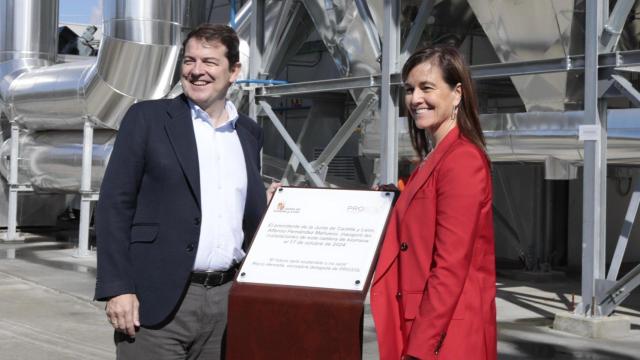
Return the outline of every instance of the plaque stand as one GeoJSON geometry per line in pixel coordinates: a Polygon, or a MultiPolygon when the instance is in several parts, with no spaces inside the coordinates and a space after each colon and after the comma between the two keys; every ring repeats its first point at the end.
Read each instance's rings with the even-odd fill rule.
{"type": "Polygon", "coordinates": [[[258,360],[284,359],[353,360],[362,358],[362,339],[364,304],[367,286],[361,291],[241,283],[235,282],[231,290],[229,300],[229,313],[227,333],[226,359],[231,360],[249,359],[258,360]]]}
{"type": "Polygon", "coordinates": [[[318,360],[357,360],[362,359],[364,303],[373,273],[373,268],[393,203],[394,193],[356,190],[308,188],[280,188],[275,194],[256,233],[250,250],[230,291],[228,310],[228,321],[225,353],[228,360],[287,360],[291,359],[318,360]],[[349,238],[354,242],[350,251],[359,251],[361,256],[351,263],[345,255],[346,243],[349,238]],[[295,267],[305,262],[313,266],[295,267]],[[318,255],[318,246],[323,247],[318,255]]]}

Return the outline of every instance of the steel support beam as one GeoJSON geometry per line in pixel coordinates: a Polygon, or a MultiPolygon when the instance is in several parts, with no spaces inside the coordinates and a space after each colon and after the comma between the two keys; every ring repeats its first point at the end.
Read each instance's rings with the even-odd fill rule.
{"type": "MultiPolygon", "coordinates": [[[[572,70],[584,70],[584,56],[571,56],[569,57],[539,60],[470,66],[472,77],[476,80],[485,80],[502,78],[521,75],[528,75],[561,72],[572,70]]],[[[279,85],[260,87],[256,89],[256,97],[272,97],[323,92],[346,91],[353,89],[358,89],[376,87],[382,87],[382,74],[376,74],[368,76],[352,77],[279,85]]],[[[627,51],[603,54],[598,55],[598,69],[610,69],[614,68],[640,66],[640,50],[627,51]]],[[[394,72],[390,77],[390,83],[395,86],[401,84],[400,74],[394,72]]]]}
{"type": "MultiPolygon", "coordinates": [[[[251,21],[250,54],[249,75],[250,79],[259,79],[262,69],[262,62],[264,47],[264,16],[265,0],[252,0],[251,5],[251,21]]],[[[255,97],[256,91],[254,87],[249,90],[249,117],[255,120],[257,120],[258,110],[255,97]]]]}
{"type": "MultiPolygon", "coordinates": [[[[584,104],[585,124],[592,125],[598,128],[599,132],[595,138],[584,141],[584,155],[583,218],[582,241],[582,277],[581,286],[582,302],[576,309],[576,314],[595,316],[600,315],[594,303],[596,297],[595,280],[605,278],[603,252],[605,244],[603,236],[604,232],[605,208],[606,204],[603,198],[606,193],[603,189],[606,184],[606,157],[602,157],[606,150],[606,122],[601,122],[601,111],[597,111],[599,104],[597,90],[598,76],[598,24],[602,19],[603,4],[596,0],[587,0],[586,4],[585,63],[584,104]]],[[[599,103],[604,106],[604,100],[599,103]]]]}
{"type": "Polygon", "coordinates": [[[604,26],[600,40],[599,47],[599,51],[603,53],[614,51],[618,42],[624,25],[630,12],[634,5],[635,0],[618,0],[615,5],[606,24],[604,26]]]}
{"type": "MultiPolygon", "coordinates": [[[[563,58],[558,58],[538,60],[480,65],[475,65],[470,67],[473,79],[480,80],[500,78],[509,76],[530,75],[548,73],[560,72],[572,70],[585,70],[585,58],[582,54],[563,58]]],[[[631,51],[611,52],[597,55],[597,65],[598,69],[606,69],[622,67],[630,67],[640,65],[640,50],[629,50],[631,51]]]]}
{"type": "Polygon", "coordinates": [[[630,234],[634,224],[640,203],[640,181],[636,181],[632,195],[630,200],[621,231],[606,279],[610,281],[616,281],[618,276],[623,257],[625,252],[630,234]]]}
{"type": "MultiPolygon", "coordinates": [[[[416,47],[423,33],[425,28],[434,4],[434,0],[423,0],[409,32],[408,36],[406,37],[405,41],[398,64],[403,64],[416,49],[416,47]]],[[[396,69],[397,72],[400,69],[396,69]]]]}
{"type": "Polygon", "coordinates": [[[360,102],[334,136],[319,156],[311,164],[317,173],[319,170],[323,173],[327,173],[321,170],[327,167],[332,160],[353,133],[356,127],[361,123],[366,112],[376,103],[376,99],[375,94],[371,91],[369,91],[363,95],[360,102]]]}
{"type": "MultiPolygon", "coordinates": [[[[262,71],[268,71],[269,69],[264,68],[277,61],[279,64],[286,53],[286,49],[281,48],[283,44],[290,44],[290,40],[294,35],[291,26],[304,10],[301,3],[290,0],[285,0],[281,6],[282,6],[280,13],[276,22],[276,27],[272,32],[270,42],[271,46],[265,47],[264,50],[263,58],[260,65],[264,67],[259,70],[262,71]]],[[[279,66],[275,66],[275,70],[276,72],[279,66]]],[[[272,76],[276,74],[268,74],[272,76]]]]}
{"type": "MultiPolygon", "coordinates": [[[[609,270],[605,279],[596,279],[595,283],[596,289],[596,296],[601,313],[604,317],[610,315],[620,303],[626,299],[634,289],[640,286],[640,265],[637,266],[628,273],[621,279],[617,280],[630,235],[640,206],[640,182],[636,182],[627,210],[609,270]]],[[[622,95],[632,102],[636,107],[640,107],[640,94],[627,79],[619,75],[613,74],[607,84],[607,88],[603,90],[604,95],[612,97],[622,95]]]]}
{"type": "MultiPolygon", "coordinates": [[[[288,162],[281,180],[281,183],[286,186],[295,184],[290,180],[294,180],[297,174],[297,170],[300,162],[296,156],[292,153],[288,162]]],[[[309,125],[311,122],[311,116],[312,112],[310,110],[304,121],[296,142],[296,146],[300,147],[309,127],[309,125]]]]}
{"type": "Polygon", "coordinates": [[[91,213],[91,202],[94,194],[91,188],[92,167],[93,149],[93,143],[94,123],[87,115],[84,120],[83,135],[82,167],[80,193],[81,197],[78,242],[78,247],[75,256],[82,257],[90,255],[89,242],[89,232],[91,213]]]}
{"type": "Polygon", "coordinates": [[[272,109],[270,105],[265,101],[261,101],[258,103],[270,119],[293,153],[296,156],[307,173],[313,185],[317,187],[326,187],[324,182],[315,171],[311,164],[307,160],[299,147],[290,136],[286,129],[272,109]]]}
{"type": "MultiPolygon", "coordinates": [[[[354,89],[362,89],[376,87],[380,87],[382,77],[379,73],[375,75],[367,76],[352,77],[313,81],[263,87],[257,88],[256,97],[269,97],[295,95],[325,92],[346,91],[354,89]]],[[[393,74],[391,77],[391,84],[398,85],[401,83],[399,74],[393,74]]]]}
{"type": "Polygon", "coordinates": [[[251,33],[250,38],[250,65],[249,72],[251,79],[258,79],[261,71],[262,61],[264,49],[264,28],[265,0],[252,0],[251,5],[251,19],[250,29],[251,33]]]}
{"type": "Polygon", "coordinates": [[[4,241],[18,241],[23,240],[18,236],[17,229],[18,192],[20,191],[19,186],[18,179],[19,141],[19,137],[20,129],[16,119],[14,118],[11,122],[10,164],[9,173],[9,197],[8,202],[7,231],[4,241]]]}
{"type": "Polygon", "coordinates": [[[398,140],[397,136],[398,104],[397,105],[399,91],[398,87],[392,85],[392,73],[394,73],[397,65],[397,55],[399,52],[399,2],[395,0],[384,0],[384,21],[383,34],[384,38],[383,42],[384,46],[382,54],[382,67],[380,97],[380,126],[379,126],[381,142],[380,157],[380,181],[382,184],[393,183],[397,182],[398,166],[398,140]]]}

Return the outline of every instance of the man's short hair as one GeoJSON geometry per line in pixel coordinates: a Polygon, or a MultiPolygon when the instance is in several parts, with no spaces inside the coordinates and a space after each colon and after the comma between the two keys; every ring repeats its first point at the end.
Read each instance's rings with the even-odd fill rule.
{"type": "Polygon", "coordinates": [[[200,25],[196,28],[189,32],[185,40],[183,41],[182,48],[183,55],[188,41],[192,38],[201,39],[207,42],[217,41],[224,45],[227,49],[226,56],[229,62],[230,69],[237,63],[239,62],[239,38],[234,29],[229,26],[222,24],[217,24],[205,23],[200,25]]]}

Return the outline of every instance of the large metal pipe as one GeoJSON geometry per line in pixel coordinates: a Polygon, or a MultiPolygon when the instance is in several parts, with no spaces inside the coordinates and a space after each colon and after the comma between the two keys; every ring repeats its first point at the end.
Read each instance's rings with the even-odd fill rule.
{"type": "MultiPolygon", "coordinates": [[[[550,157],[581,165],[584,159],[584,152],[583,143],[578,139],[579,127],[584,121],[584,111],[572,111],[570,112],[542,112],[507,114],[490,114],[481,116],[481,121],[487,142],[487,147],[491,160],[496,162],[505,161],[540,162],[550,157]]],[[[640,109],[616,109],[608,111],[607,117],[608,121],[607,162],[612,163],[629,164],[640,163],[640,126],[637,121],[640,116],[640,109]]]]}
{"type": "MultiPolygon", "coordinates": [[[[18,183],[29,183],[38,191],[51,192],[77,192],[80,187],[82,156],[83,133],[79,131],[41,131],[20,136],[19,147],[20,156],[18,160],[18,183]]],[[[106,130],[100,130],[93,134],[91,188],[98,189],[101,183],[117,132],[106,130]]],[[[2,156],[0,163],[0,172],[6,179],[8,177],[11,147],[11,139],[7,139],[0,149],[2,156]]]]}
{"type": "MultiPolygon", "coordinates": [[[[49,65],[55,62],[57,53],[58,0],[0,0],[0,111],[7,111],[9,86],[20,75],[35,68],[49,65]]],[[[11,113],[6,115],[11,118],[11,113]]]]}
{"type": "Polygon", "coordinates": [[[181,25],[184,15],[184,1],[120,0],[107,0],[104,4],[104,34],[100,52],[97,59],[93,61],[59,64],[35,70],[12,81],[9,90],[9,99],[21,125],[31,130],[48,129],[81,129],[84,123],[83,118],[87,116],[93,119],[99,127],[116,129],[129,106],[138,100],[160,98],[170,91],[181,44],[181,25]]]}
{"type": "MultiPolygon", "coordinates": [[[[488,152],[493,162],[508,162],[512,161],[541,162],[551,157],[581,165],[583,160],[583,145],[578,139],[578,127],[582,124],[583,112],[558,112],[502,114],[483,115],[481,118],[488,147],[488,152]]],[[[21,137],[19,166],[20,182],[30,182],[37,190],[58,191],[78,191],[80,184],[80,173],[82,138],[82,132],[49,131],[31,134],[21,137]]],[[[608,110],[608,163],[640,164],[640,126],[636,123],[640,115],[640,109],[608,110]]],[[[109,131],[96,131],[94,137],[92,177],[92,188],[99,188],[104,170],[112,149],[115,132],[109,131]]],[[[8,140],[0,150],[0,155],[3,160],[0,164],[0,173],[6,177],[8,173],[10,148],[8,140]]],[[[405,143],[400,147],[408,149],[409,145],[405,143]]]]}
{"type": "MultiPolygon", "coordinates": [[[[98,59],[56,65],[41,69],[27,77],[21,78],[12,85],[12,100],[23,125],[32,130],[54,129],[81,130],[85,116],[90,116],[98,127],[117,128],[123,115],[136,98],[154,98],[163,96],[167,92],[180,44],[180,23],[184,23],[187,29],[207,20],[211,2],[186,2],[116,1],[105,2],[104,12],[105,20],[103,43],[98,59]]],[[[20,138],[19,183],[31,183],[37,191],[79,191],[81,178],[82,133],[67,131],[39,131],[30,133],[20,138]]],[[[94,136],[91,189],[98,189],[112,148],[114,132],[96,131],[94,136]]],[[[249,40],[249,4],[245,4],[237,15],[238,31],[242,40],[249,40]]],[[[0,150],[5,160],[0,163],[0,173],[8,177],[10,145],[7,141],[0,150]]],[[[273,29],[273,23],[279,13],[281,2],[269,2],[269,29],[273,29]]],[[[248,50],[241,55],[247,64],[248,50]]]]}

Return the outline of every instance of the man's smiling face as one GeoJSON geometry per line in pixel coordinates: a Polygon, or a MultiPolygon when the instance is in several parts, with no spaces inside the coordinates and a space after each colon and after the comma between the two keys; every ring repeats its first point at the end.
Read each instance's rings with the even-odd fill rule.
{"type": "Polygon", "coordinates": [[[228,88],[235,82],[240,71],[240,64],[233,64],[231,67],[226,56],[227,49],[221,42],[213,40],[209,42],[196,38],[191,38],[185,46],[183,59],[181,67],[181,81],[185,95],[192,101],[205,111],[213,104],[217,101],[225,99],[228,88]]]}

